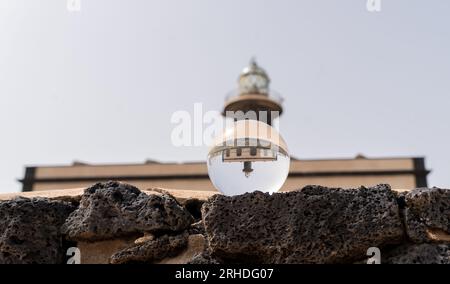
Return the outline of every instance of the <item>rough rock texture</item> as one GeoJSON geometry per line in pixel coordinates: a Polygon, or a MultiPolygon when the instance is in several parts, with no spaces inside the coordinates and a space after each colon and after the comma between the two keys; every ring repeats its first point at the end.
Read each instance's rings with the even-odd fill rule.
{"type": "Polygon", "coordinates": [[[190,235],[199,234],[205,235],[205,228],[203,223],[201,220],[197,222],[192,224],[189,228],[188,231],[190,235]]]}
{"type": "Polygon", "coordinates": [[[187,244],[186,248],[177,255],[173,257],[163,259],[163,260],[158,262],[158,264],[185,264],[191,260],[194,257],[204,252],[206,248],[206,241],[204,236],[200,234],[193,235],[189,235],[187,244]]]}
{"type": "Polygon", "coordinates": [[[173,236],[164,235],[152,240],[136,244],[130,247],[120,251],[111,256],[110,262],[113,264],[136,263],[149,263],[169,257],[173,257],[185,249],[188,243],[188,236],[187,232],[182,234],[173,236]]]}
{"type": "Polygon", "coordinates": [[[382,259],[382,263],[389,264],[450,264],[450,245],[440,244],[431,244],[426,243],[422,244],[407,244],[399,247],[388,253],[386,257],[382,259]]]}
{"type": "Polygon", "coordinates": [[[450,190],[446,189],[434,188],[430,189],[424,188],[416,189],[404,194],[405,207],[404,211],[406,231],[409,238],[413,241],[417,243],[432,241],[427,233],[427,229],[435,230],[438,229],[450,235],[450,190]]]}
{"type": "Polygon", "coordinates": [[[12,263],[16,264],[35,263],[43,264],[50,263],[63,263],[66,251],[60,231],[60,228],[69,214],[76,209],[74,205],[68,202],[60,201],[54,201],[44,198],[35,198],[31,199],[23,198],[19,198],[13,200],[0,202],[0,264],[5,264],[12,263]]]}
{"type": "Polygon", "coordinates": [[[202,208],[203,217],[207,238],[213,255],[229,262],[276,263],[325,263],[348,262],[364,258],[369,247],[382,247],[388,244],[397,244],[403,240],[404,234],[396,197],[387,184],[374,187],[345,190],[318,186],[308,186],[297,192],[277,193],[272,195],[256,192],[233,197],[215,195],[202,208]]]}
{"type": "Polygon", "coordinates": [[[434,188],[430,189],[418,189],[399,194],[391,191],[389,185],[380,185],[375,187],[344,190],[315,186],[308,186],[298,191],[270,195],[258,192],[231,197],[216,195],[207,200],[192,198],[184,192],[181,201],[165,191],[154,189],[145,193],[132,186],[115,182],[96,184],[85,190],[80,199],[73,194],[58,200],[42,198],[22,198],[0,202],[0,263],[65,263],[67,246],[76,246],[81,250],[81,263],[181,263],[204,264],[258,263],[367,263],[367,248],[378,247],[381,252],[381,263],[450,263],[450,190],[434,188]]]}
{"type": "Polygon", "coordinates": [[[211,256],[212,255],[208,252],[206,251],[194,256],[191,260],[186,263],[189,264],[222,264],[224,263],[220,260],[211,256]]]}
{"type": "Polygon", "coordinates": [[[169,232],[179,232],[189,227],[193,220],[189,212],[179,205],[177,201],[168,195],[162,194],[146,195],[133,186],[116,182],[108,182],[106,183],[98,183],[85,190],[80,202],[79,208],[70,215],[63,227],[62,231],[71,240],[103,240],[147,232],[159,234],[169,232]]]}

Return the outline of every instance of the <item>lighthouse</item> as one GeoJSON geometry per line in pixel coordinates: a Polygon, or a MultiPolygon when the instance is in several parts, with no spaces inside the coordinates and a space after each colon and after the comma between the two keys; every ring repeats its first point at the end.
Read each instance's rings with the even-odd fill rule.
{"type": "Polygon", "coordinates": [[[256,60],[252,58],[248,66],[244,68],[238,78],[238,88],[226,97],[223,112],[224,117],[230,117],[236,120],[251,119],[259,120],[268,124],[272,125],[273,120],[281,115],[283,109],[281,104],[283,100],[279,94],[270,89],[270,79],[266,71],[257,64],[256,60]]]}

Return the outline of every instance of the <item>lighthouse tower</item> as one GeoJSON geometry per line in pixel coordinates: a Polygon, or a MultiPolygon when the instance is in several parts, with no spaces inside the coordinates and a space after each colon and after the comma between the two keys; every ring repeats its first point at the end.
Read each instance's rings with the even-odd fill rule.
{"type": "Polygon", "coordinates": [[[273,120],[281,114],[283,110],[281,103],[282,103],[282,98],[269,88],[270,84],[270,79],[265,70],[258,65],[255,59],[252,59],[249,65],[243,69],[238,79],[238,89],[226,97],[223,115],[227,117],[231,117],[236,120],[247,119],[254,119],[259,120],[271,125],[273,120]]]}

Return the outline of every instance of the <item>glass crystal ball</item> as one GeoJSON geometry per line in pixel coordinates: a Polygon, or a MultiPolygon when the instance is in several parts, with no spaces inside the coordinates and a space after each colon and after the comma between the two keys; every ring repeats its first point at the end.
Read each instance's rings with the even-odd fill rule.
{"type": "Polygon", "coordinates": [[[215,141],[209,151],[207,159],[208,174],[214,186],[222,193],[229,196],[238,195],[248,192],[259,191],[271,193],[278,191],[284,183],[289,173],[290,159],[286,143],[276,130],[266,123],[254,120],[241,120],[234,123],[232,127],[227,128],[215,141]]]}

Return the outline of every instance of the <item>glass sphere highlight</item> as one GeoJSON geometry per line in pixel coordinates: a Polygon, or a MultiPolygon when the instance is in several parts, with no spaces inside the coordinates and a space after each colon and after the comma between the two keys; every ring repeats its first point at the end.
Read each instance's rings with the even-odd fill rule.
{"type": "Polygon", "coordinates": [[[286,144],[283,139],[276,130],[269,125],[259,121],[253,120],[242,120],[234,123],[232,127],[226,129],[223,134],[218,137],[208,153],[207,164],[209,176],[214,186],[222,193],[230,196],[243,194],[247,192],[259,191],[273,193],[280,189],[288,176],[290,164],[290,159],[286,144]]]}

